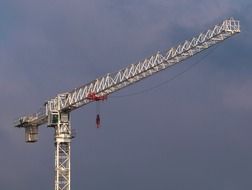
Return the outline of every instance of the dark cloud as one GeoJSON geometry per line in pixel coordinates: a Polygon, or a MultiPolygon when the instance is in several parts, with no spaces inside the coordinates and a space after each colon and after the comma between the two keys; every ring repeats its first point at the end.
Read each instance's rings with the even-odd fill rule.
{"type": "MultiPolygon", "coordinates": [[[[2,110],[0,116],[0,140],[1,156],[0,189],[21,190],[32,188],[40,190],[53,189],[53,130],[45,127],[40,128],[40,141],[36,144],[24,144],[24,130],[12,128],[12,121],[17,117],[37,110],[45,101],[59,93],[76,87],[108,72],[112,72],[144,58],[159,50],[166,49],[182,41],[187,39],[227,17],[234,16],[241,20],[242,33],[218,46],[201,64],[165,86],[140,95],[123,98],[111,98],[101,106],[102,127],[99,131],[94,128],[95,105],[88,105],[72,114],[72,125],[77,131],[77,138],[72,141],[72,189],[103,189],[158,189],[214,189],[219,190],[250,189],[252,185],[250,178],[251,168],[251,108],[250,98],[252,93],[251,82],[251,5],[250,1],[218,0],[209,1],[189,0],[174,1],[158,0],[117,1],[81,0],[41,1],[32,0],[16,1],[1,1],[0,12],[0,92],[2,110]]],[[[134,93],[152,87],[184,70],[188,66],[207,54],[203,53],[183,64],[124,90],[114,96],[134,93]]]]}

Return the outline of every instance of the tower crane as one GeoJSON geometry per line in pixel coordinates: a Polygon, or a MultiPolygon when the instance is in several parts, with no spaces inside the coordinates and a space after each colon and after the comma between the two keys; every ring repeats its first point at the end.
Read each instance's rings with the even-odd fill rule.
{"type": "Polygon", "coordinates": [[[47,124],[48,127],[54,127],[55,153],[55,190],[70,190],[71,178],[71,168],[70,163],[71,151],[70,147],[72,138],[74,137],[70,122],[70,118],[71,112],[92,102],[103,100],[107,98],[110,94],[144,79],[183,61],[211,47],[240,32],[240,26],[239,21],[232,18],[229,18],[220,23],[203,33],[174,47],[171,48],[163,53],[158,52],[154,55],[135,64],[132,64],[114,73],[109,73],[86,84],[67,92],[58,94],[53,98],[46,102],[41,110],[33,114],[21,117],[15,121],[14,126],[16,127],[25,129],[25,138],[26,142],[31,143],[38,141],[38,127],[47,124]]]}

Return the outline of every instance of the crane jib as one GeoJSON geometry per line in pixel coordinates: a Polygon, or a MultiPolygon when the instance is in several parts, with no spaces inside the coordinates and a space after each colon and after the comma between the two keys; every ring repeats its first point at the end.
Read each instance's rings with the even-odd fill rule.
{"type": "Polygon", "coordinates": [[[170,49],[162,54],[160,52],[136,64],[132,64],[114,73],[110,73],[87,84],[68,92],[58,95],[54,98],[48,101],[44,110],[31,115],[19,118],[15,124],[16,127],[24,127],[30,124],[35,125],[42,125],[47,123],[48,111],[66,111],[70,112],[83,106],[91,102],[100,99],[97,97],[106,97],[110,94],[148,77],[175,64],[179,63],[216,44],[221,42],[230,37],[240,32],[240,26],[239,21],[232,18],[230,18],[217,25],[203,33],[201,33],[197,36],[180,44],[177,46],[170,49]]]}

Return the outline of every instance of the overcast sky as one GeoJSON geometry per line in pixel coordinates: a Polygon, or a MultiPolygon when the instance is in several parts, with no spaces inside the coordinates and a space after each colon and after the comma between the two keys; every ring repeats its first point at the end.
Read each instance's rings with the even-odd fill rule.
{"type": "Polygon", "coordinates": [[[0,0],[0,99],[1,103],[0,126],[0,190],[54,189],[54,154],[53,129],[44,126],[40,127],[39,142],[34,144],[25,144],[24,139],[24,130],[12,127],[14,119],[20,116],[35,112],[48,100],[61,92],[70,90],[109,72],[113,72],[130,64],[135,63],[157,52],[165,50],[204,31],[227,18],[233,17],[241,21],[241,33],[231,38],[214,48],[196,56],[183,63],[113,95],[106,102],[101,104],[101,129],[95,129],[96,104],[90,104],[72,113],[72,126],[77,132],[77,136],[72,142],[72,189],[105,190],[166,190],[250,190],[252,186],[252,99],[252,0],[120,0],[59,0],[0,0]],[[151,91],[134,96],[118,97],[152,88],[180,73],[198,61],[202,62],[166,85],[151,91]]]}

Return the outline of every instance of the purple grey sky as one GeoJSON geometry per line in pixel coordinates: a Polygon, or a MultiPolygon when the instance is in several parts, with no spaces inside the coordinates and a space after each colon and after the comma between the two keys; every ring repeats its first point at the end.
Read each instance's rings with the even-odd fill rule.
{"type": "MultiPolygon", "coordinates": [[[[53,189],[54,177],[54,159],[53,130],[44,126],[40,128],[39,143],[27,145],[24,141],[24,130],[12,128],[13,120],[19,116],[35,112],[42,106],[45,101],[53,97],[58,93],[66,91],[88,82],[106,73],[116,71],[129,64],[134,63],[160,50],[164,50],[186,40],[231,16],[241,20],[241,33],[221,44],[198,65],[167,85],[141,95],[122,98],[110,97],[108,101],[101,105],[102,128],[97,130],[95,126],[96,106],[91,104],[72,113],[72,127],[76,129],[77,136],[72,143],[72,189],[107,190],[162,190],[166,189],[181,190],[250,190],[252,186],[252,116],[252,68],[251,64],[252,56],[252,2],[248,0],[180,0],[176,1],[164,0],[109,0],[105,1],[97,0],[57,0],[53,1],[25,0],[0,0],[0,92],[1,108],[0,121],[0,190],[22,190],[33,189],[38,190],[53,189]]],[[[155,86],[179,73],[205,56],[207,52],[196,56],[182,64],[123,90],[113,96],[120,96],[137,92],[155,86]]]]}

